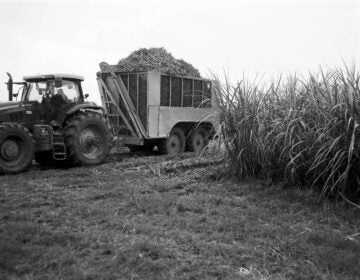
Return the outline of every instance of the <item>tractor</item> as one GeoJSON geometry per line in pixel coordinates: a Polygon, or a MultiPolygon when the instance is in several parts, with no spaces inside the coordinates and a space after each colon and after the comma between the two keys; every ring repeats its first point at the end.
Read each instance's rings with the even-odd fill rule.
{"type": "Polygon", "coordinates": [[[84,79],[80,76],[65,74],[56,74],[27,76],[20,82],[13,82],[12,76],[8,73],[9,78],[7,85],[9,96],[9,102],[0,102],[0,173],[17,173],[27,169],[32,163],[33,159],[41,165],[86,166],[100,164],[107,158],[111,145],[111,134],[108,123],[105,117],[104,109],[92,102],[85,101],[89,96],[83,93],[81,83],[84,79]],[[13,85],[18,87],[17,91],[13,93],[13,85]]]}

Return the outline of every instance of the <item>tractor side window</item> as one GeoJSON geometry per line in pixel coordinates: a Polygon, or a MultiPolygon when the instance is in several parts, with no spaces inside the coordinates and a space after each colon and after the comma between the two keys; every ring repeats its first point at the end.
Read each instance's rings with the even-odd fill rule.
{"type": "Polygon", "coordinates": [[[49,83],[45,82],[35,82],[28,85],[29,88],[28,89],[27,100],[32,101],[38,101],[40,104],[42,101],[43,97],[48,89],[48,92],[51,87],[51,86],[49,83]]]}
{"type": "Polygon", "coordinates": [[[79,98],[80,94],[79,93],[79,88],[77,84],[71,81],[69,81],[63,80],[62,87],[56,88],[56,94],[58,94],[62,96],[65,101],[70,102],[77,102],[79,98]]]}

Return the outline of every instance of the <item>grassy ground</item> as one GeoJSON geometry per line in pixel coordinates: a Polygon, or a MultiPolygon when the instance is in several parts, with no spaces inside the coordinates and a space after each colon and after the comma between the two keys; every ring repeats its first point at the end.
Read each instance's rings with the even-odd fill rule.
{"type": "Polygon", "coordinates": [[[188,156],[175,160],[161,156],[131,157],[114,153],[105,164],[96,167],[61,170],[50,169],[41,171],[36,166],[31,171],[14,176],[0,176],[0,279],[360,279],[360,211],[339,203],[318,200],[315,194],[294,189],[282,189],[278,186],[265,186],[260,182],[250,181],[236,182],[222,176],[222,165],[210,158],[192,159],[188,156]]]}

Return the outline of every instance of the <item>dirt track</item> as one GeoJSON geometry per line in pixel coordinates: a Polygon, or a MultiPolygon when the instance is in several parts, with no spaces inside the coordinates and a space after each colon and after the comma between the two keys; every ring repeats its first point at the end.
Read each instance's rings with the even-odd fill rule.
{"type": "Polygon", "coordinates": [[[156,155],[128,155],[114,153],[105,164],[95,167],[41,170],[35,166],[31,171],[16,175],[0,176],[0,279],[287,279],[291,278],[302,279],[359,279],[360,271],[360,215],[359,210],[328,202],[319,202],[313,193],[294,189],[284,190],[277,186],[265,187],[259,182],[235,182],[222,176],[223,165],[213,158],[191,158],[187,155],[179,159],[172,159],[156,155]]]}

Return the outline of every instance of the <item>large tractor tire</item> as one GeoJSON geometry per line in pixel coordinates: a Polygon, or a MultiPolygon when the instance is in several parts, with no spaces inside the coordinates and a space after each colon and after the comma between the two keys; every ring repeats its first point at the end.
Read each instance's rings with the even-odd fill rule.
{"type": "Polygon", "coordinates": [[[68,159],[68,163],[73,166],[82,165],[86,166],[91,165],[96,165],[102,163],[108,155],[111,147],[111,133],[104,118],[99,114],[91,112],[83,113],[84,112],[79,112],[68,121],[64,131],[64,135],[68,159]]]}
{"type": "Polygon", "coordinates": [[[0,124],[0,173],[17,173],[26,170],[31,164],[34,156],[34,152],[35,148],[33,138],[28,129],[19,124],[9,123],[0,124]]]}
{"type": "Polygon", "coordinates": [[[183,153],[185,149],[185,135],[183,129],[179,128],[180,127],[176,127],[171,130],[171,131],[168,138],[161,140],[158,145],[158,150],[159,152],[164,154],[175,155],[183,153]]]}
{"type": "Polygon", "coordinates": [[[207,130],[203,127],[199,127],[192,131],[186,140],[186,150],[198,154],[200,154],[205,147],[209,144],[209,134],[207,130]]]}

